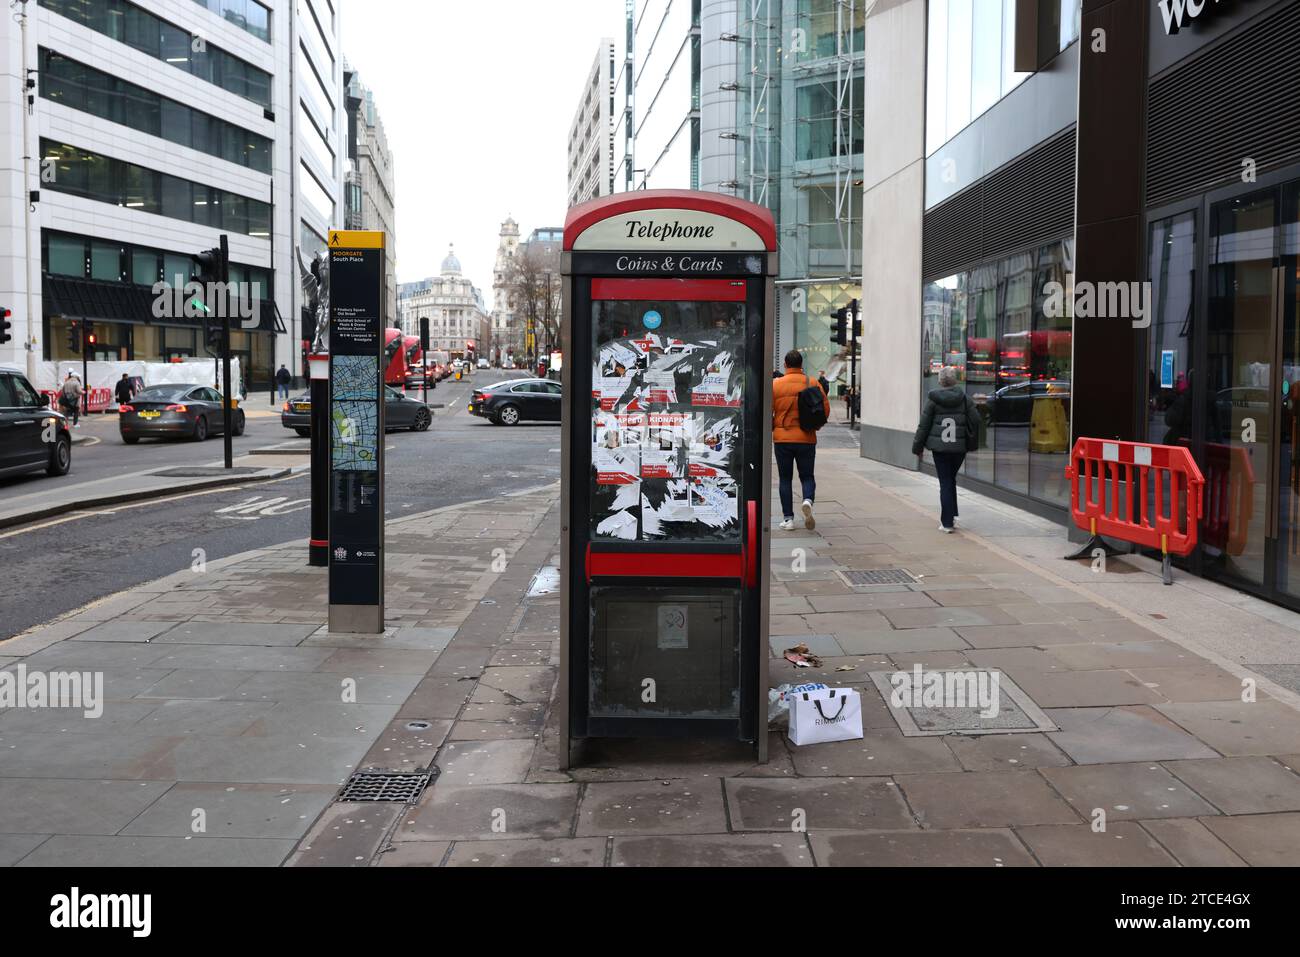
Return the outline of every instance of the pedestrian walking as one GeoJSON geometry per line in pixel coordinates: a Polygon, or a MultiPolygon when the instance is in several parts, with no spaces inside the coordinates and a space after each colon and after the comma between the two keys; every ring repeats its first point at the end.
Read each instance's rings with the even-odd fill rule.
{"type": "Polygon", "coordinates": [[[72,418],[74,428],[79,427],[79,417],[83,392],[82,384],[78,376],[73,372],[69,372],[60,390],[60,405],[65,414],[72,418]]]}
{"type": "Polygon", "coordinates": [[[115,399],[119,407],[123,405],[128,404],[133,394],[132,386],[129,377],[127,373],[123,373],[121,378],[115,386],[115,399]]]}
{"type": "Polygon", "coordinates": [[[974,402],[958,384],[958,373],[954,367],[944,366],[938,376],[939,387],[929,392],[913,441],[912,451],[920,463],[926,449],[931,451],[939,483],[941,515],[939,531],[950,534],[955,527],[958,514],[956,484],[955,480],[967,453],[979,447],[979,412],[974,402]]]}
{"type": "Polygon", "coordinates": [[[825,370],[819,371],[818,383],[828,398],[830,394],[830,383],[826,376],[825,370]]]}
{"type": "Polygon", "coordinates": [[[289,387],[292,381],[292,377],[285,364],[282,363],[275,377],[281,399],[287,400],[289,396],[289,387]]]}
{"type": "Polygon", "coordinates": [[[785,374],[772,382],[773,410],[773,444],[778,473],[778,487],[783,516],[779,528],[790,531],[794,526],[793,491],[792,487],[794,471],[797,465],[803,499],[801,506],[805,527],[810,530],[816,528],[813,513],[816,486],[814,474],[817,432],[829,418],[830,405],[824,389],[803,372],[803,356],[796,350],[791,350],[785,357],[785,374]]]}

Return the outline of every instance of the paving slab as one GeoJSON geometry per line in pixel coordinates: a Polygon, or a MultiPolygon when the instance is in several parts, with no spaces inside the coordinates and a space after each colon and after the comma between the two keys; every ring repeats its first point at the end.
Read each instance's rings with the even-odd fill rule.
{"type": "Polygon", "coordinates": [[[731,778],[724,782],[732,830],[755,831],[795,832],[834,829],[873,830],[915,828],[915,822],[894,781],[886,778],[821,778],[811,779],[731,778]]]}
{"type": "Polygon", "coordinates": [[[631,837],[625,836],[615,837],[612,842],[611,865],[618,867],[706,867],[711,868],[813,866],[813,857],[802,835],[742,834],[699,834],[687,836],[664,835],[631,837]]]}
{"type": "Polygon", "coordinates": [[[1181,864],[1188,867],[1243,867],[1247,864],[1203,824],[1195,819],[1164,819],[1141,822],[1144,829],[1153,837],[1181,864]]]}
{"type": "Polygon", "coordinates": [[[0,867],[12,867],[49,837],[45,834],[10,834],[0,833],[0,867]]]}
{"type": "Polygon", "coordinates": [[[493,740],[469,742],[450,741],[446,744],[437,758],[441,773],[436,785],[437,789],[498,784],[523,783],[528,772],[536,745],[533,741],[519,740],[493,740]]]}
{"type": "Polygon", "coordinates": [[[1038,768],[1070,766],[1072,762],[1045,734],[1025,733],[1026,734],[951,735],[945,738],[945,742],[966,771],[1000,771],[1033,770],[1038,768]]]}
{"type": "MultiPolygon", "coordinates": [[[[204,622],[194,621],[175,625],[157,635],[154,641],[165,644],[178,643],[212,645],[288,646],[297,645],[316,630],[314,625],[289,623],[267,624],[251,622],[204,622]]],[[[97,628],[77,637],[82,640],[90,640],[97,628]]]]}
{"type": "Polygon", "coordinates": [[[1278,702],[1262,698],[1254,703],[1213,701],[1156,705],[1157,709],[1211,747],[1228,756],[1292,753],[1300,739],[1300,713],[1278,702]]]}
{"type": "Polygon", "coordinates": [[[1145,685],[1172,702],[1216,701],[1239,701],[1244,687],[1241,679],[1208,662],[1194,662],[1178,667],[1128,667],[1129,672],[1145,685]]]}
{"type": "Polygon", "coordinates": [[[334,674],[319,672],[287,672],[258,672],[221,697],[225,700],[234,700],[259,702],[310,701],[324,703],[352,703],[400,706],[420,680],[415,675],[334,674]]]}
{"type": "Polygon", "coordinates": [[[529,867],[604,867],[608,841],[603,838],[579,838],[575,839],[535,839],[488,841],[460,841],[453,846],[445,867],[489,867],[506,866],[529,867]]]}
{"type": "Polygon", "coordinates": [[[520,784],[474,787],[442,788],[435,785],[426,791],[419,804],[403,815],[392,835],[392,841],[481,841],[535,838],[569,837],[572,832],[579,799],[579,784],[520,784]]]}
{"type": "Polygon", "coordinates": [[[410,772],[429,769],[434,762],[437,753],[451,729],[453,722],[445,719],[426,721],[402,718],[390,721],[362,760],[365,767],[375,767],[393,771],[410,772]]]}
{"type": "Polygon", "coordinates": [[[885,629],[851,629],[839,632],[836,637],[841,647],[849,654],[876,654],[915,653],[931,651],[964,650],[970,646],[953,629],[945,627],[920,627],[899,630],[885,629]]]}
{"type": "Polygon", "coordinates": [[[1152,704],[1164,701],[1164,697],[1144,685],[1125,670],[1112,670],[1072,671],[1059,673],[1038,672],[1032,669],[1009,669],[1020,687],[1043,709],[1117,705],[1152,704]]]}
{"type": "Polygon", "coordinates": [[[278,867],[293,849],[294,841],[288,840],[191,837],[99,836],[76,836],[54,835],[22,859],[17,866],[61,867],[65,868],[114,867],[278,867]]]}
{"type": "Polygon", "coordinates": [[[1032,624],[1013,624],[1009,625],[966,625],[955,627],[955,633],[974,648],[1006,648],[1030,646],[1046,646],[1077,643],[1081,636],[1076,632],[1050,625],[1032,624]]]}
{"type": "Polygon", "coordinates": [[[881,831],[861,833],[821,832],[810,834],[809,841],[819,866],[881,867],[912,866],[934,867],[939,866],[988,867],[1035,866],[1036,862],[1008,828],[989,828],[977,830],[881,831]]]}
{"type": "Polygon", "coordinates": [[[1300,813],[1289,813],[1209,818],[1202,821],[1205,826],[1251,866],[1293,867],[1300,858],[1300,813]]]}
{"type": "Polygon", "coordinates": [[[413,841],[387,845],[381,849],[374,863],[380,867],[439,867],[451,846],[451,842],[427,842],[413,841]]]}
{"type": "Polygon", "coordinates": [[[1109,824],[1104,832],[1094,832],[1089,824],[1053,825],[1018,828],[1016,832],[1043,865],[1051,867],[1079,866],[1090,867],[1156,867],[1177,866],[1178,862],[1149,834],[1138,823],[1120,821],[1109,824]]]}
{"type": "Polygon", "coordinates": [[[297,839],[303,835],[338,790],[332,786],[201,782],[178,782],[121,830],[121,834],[149,836],[297,839]]]}
{"type": "Polygon", "coordinates": [[[1143,762],[1127,764],[1108,764],[1044,769],[1041,774],[1085,819],[1093,820],[1099,808],[1108,821],[1192,817],[1217,814],[1218,810],[1158,764],[1143,762]]]}
{"type": "Polygon", "coordinates": [[[362,867],[371,864],[383,839],[407,808],[405,804],[382,802],[329,804],[285,864],[291,866],[362,867]]]}
{"type": "Polygon", "coordinates": [[[579,809],[576,836],[600,836],[686,834],[692,835],[719,834],[728,831],[721,782],[717,777],[680,780],[594,783],[586,785],[579,809]]]}
{"type": "Polygon", "coordinates": [[[822,777],[879,776],[936,771],[959,771],[962,767],[940,737],[905,737],[897,730],[864,731],[864,739],[802,746],[791,745],[791,756],[796,772],[802,776],[822,777]]]}
{"type": "Polygon", "coordinates": [[[1228,815],[1300,811],[1300,775],[1274,760],[1266,757],[1239,757],[1165,762],[1164,767],[1216,808],[1228,815]]]}
{"type": "Polygon", "coordinates": [[[1089,764],[1219,757],[1215,751],[1150,707],[1135,707],[1048,709],[1047,714],[1061,730],[1047,735],[1048,739],[1078,764],[1089,764]]]}
{"type": "Polygon", "coordinates": [[[55,834],[110,835],[116,833],[166,793],[172,782],[159,781],[24,779],[0,779],[0,831],[11,834],[55,834]]]}
{"type": "Polygon", "coordinates": [[[896,779],[917,819],[923,826],[933,829],[959,829],[1076,822],[1080,818],[1038,775],[1010,775],[999,772],[965,772],[958,775],[944,774],[897,775],[896,779]]]}
{"type": "Polygon", "coordinates": [[[949,607],[886,609],[879,612],[894,628],[901,629],[939,627],[957,628],[964,626],[997,625],[1012,625],[1018,623],[1010,615],[993,605],[983,605],[975,607],[949,607]]]}
{"type": "Polygon", "coordinates": [[[151,622],[140,621],[112,620],[103,622],[71,636],[69,640],[76,642],[131,642],[146,643],[175,626],[176,622],[156,621],[151,622]]]}

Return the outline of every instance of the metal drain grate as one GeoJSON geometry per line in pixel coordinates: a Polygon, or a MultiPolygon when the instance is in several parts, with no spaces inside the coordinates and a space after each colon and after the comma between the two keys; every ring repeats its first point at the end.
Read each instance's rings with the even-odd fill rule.
{"type": "Polygon", "coordinates": [[[839,571],[840,576],[851,586],[891,584],[913,584],[918,580],[905,570],[901,568],[883,568],[881,569],[860,570],[856,569],[839,571]]]}
{"type": "Polygon", "coordinates": [[[869,671],[869,677],[905,737],[954,734],[978,735],[1057,731],[1057,726],[1010,677],[996,669],[986,668],[952,669],[919,669],[916,665],[911,671],[869,671]],[[979,702],[981,690],[988,700],[979,702]]]}
{"type": "Polygon", "coordinates": [[[414,804],[434,775],[429,772],[358,771],[352,774],[336,799],[337,802],[390,802],[414,804]]]}

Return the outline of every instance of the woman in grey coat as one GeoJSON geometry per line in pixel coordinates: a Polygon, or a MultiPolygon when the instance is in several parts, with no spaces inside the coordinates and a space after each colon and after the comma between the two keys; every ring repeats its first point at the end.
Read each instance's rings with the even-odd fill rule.
{"type": "Polygon", "coordinates": [[[944,366],[938,376],[939,388],[929,392],[913,441],[913,453],[921,460],[925,449],[931,450],[940,488],[941,523],[938,529],[946,534],[953,531],[958,512],[955,478],[963,463],[966,452],[978,447],[979,412],[974,402],[957,383],[958,373],[954,367],[944,366]]]}

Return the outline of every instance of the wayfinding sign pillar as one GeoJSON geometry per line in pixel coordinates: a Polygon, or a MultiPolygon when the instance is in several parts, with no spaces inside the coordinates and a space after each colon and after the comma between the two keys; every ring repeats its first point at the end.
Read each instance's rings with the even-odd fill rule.
{"type": "Polygon", "coordinates": [[[380,634],[384,629],[383,578],[384,574],[383,469],[384,412],[381,354],[383,349],[384,233],[375,231],[331,231],[329,240],[330,302],[329,421],[329,627],[330,631],[380,634]]]}
{"type": "Polygon", "coordinates": [[[569,210],[564,235],[562,510],[561,714],[565,761],[578,765],[595,739],[618,737],[726,738],[753,743],[761,761],[766,759],[771,382],[776,249],[774,221],[768,209],[720,194],[683,191],[636,191],[594,200],[569,210]]]}

